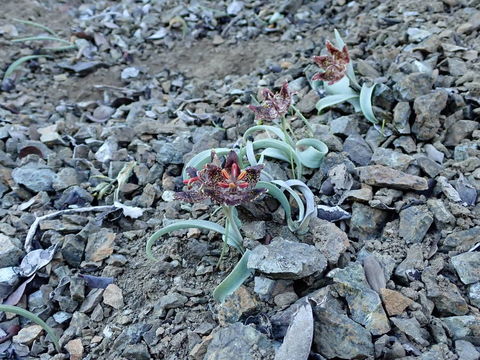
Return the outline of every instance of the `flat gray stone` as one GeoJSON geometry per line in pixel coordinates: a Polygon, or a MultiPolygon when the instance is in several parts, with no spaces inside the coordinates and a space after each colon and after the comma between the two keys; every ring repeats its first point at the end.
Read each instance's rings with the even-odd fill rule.
{"type": "Polygon", "coordinates": [[[16,266],[20,264],[20,259],[23,255],[23,251],[15,245],[9,237],[2,234],[0,234],[0,262],[1,266],[7,267],[12,266],[16,266]]]}
{"type": "Polygon", "coordinates": [[[458,316],[446,317],[441,319],[449,334],[453,340],[463,339],[467,337],[476,337],[480,336],[480,332],[478,329],[478,325],[480,321],[479,317],[472,315],[466,315],[462,316],[458,316]]]}
{"type": "Polygon", "coordinates": [[[384,226],[388,216],[387,212],[382,210],[373,208],[367,205],[356,202],[354,202],[352,208],[352,216],[350,222],[350,228],[349,237],[364,240],[380,237],[384,226]]]}
{"type": "Polygon", "coordinates": [[[409,174],[396,170],[380,165],[373,165],[358,168],[360,172],[360,179],[363,183],[374,186],[387,187],[404,190],[424,190],[428,189],[428,185],[427,180],[421,177],[409,174]]]}
{"type": "Polygon", "coordinates": [[[457,273],[461,280],[465,284],[471,284],[480,281],[480,252],[467,252],[462,254],[452,257],[451,261],[457,273]]]}
{"type": "Polygon", "coordinates": [[[52,191],[53,189],[52,185],[55,180],[57,176],[54,171],[49,168],[37,164],[29,163],[25,165],[17,168],[12,171],[12,177],[15,182],[22,185],[35,192],[46,191],[52,191]]]}
{"type": "Polygon", "coordinates": [[[286,279],[299,279],[323,271],[326,267],[327,263],[323,254],[314,246],[302,243],[286,240],[282,238],[276,238],[268,245],[260,245],[253,249],[248,260],[248,268],[257,270],[271,277],[286,279]]]}
{"type": "Polygon", "coordinates": [[[374,153],[371,159],[374,164],[386,166],[393,169],[403,171],[407,169],[407,168],[414,159],[410,156],[394,150],[385,148],[377,148],[374,153]]]}
{"type": "Polygon", "coordinates": [[[433,222],[433,217],[426,206],[412,206],[405,209],[400,212],[400,216],[399,235],[405,240],[407,244],[414,243],[418,243],[422,242],[428,230],[433,222]]]}

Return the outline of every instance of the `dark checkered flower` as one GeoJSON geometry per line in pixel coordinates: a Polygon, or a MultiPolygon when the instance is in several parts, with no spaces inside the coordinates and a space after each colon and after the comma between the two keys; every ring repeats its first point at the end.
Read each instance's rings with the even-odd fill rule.
{"type": "Polygon", "coordinates": [[[345,76],[349,62],[350,62],[350,57],[346,45],[340,50],[334,46],[330,41],[326,41],[326,47],[330,55],[326,56],[314,56],[313,60],[323,71],[322,73],[318,73],[313,76],[311,80],[320,80],[327,81],[329,86],[341,80],[345,76]]]}
{"type": "Polygon", "coordinates": [[[266,192],[266,189],[256,189],[255,186],[258,182],[263,165],[252,166],[241,170],[238,164],[238,157],[235,151],[231,150],[227,156],[225,163],[223,167],[216,153],[212,150],[211,163],[206,164],[203,169],[199,170],[192,167],[187,168],[186,171],[190,178],[183,181],[189,189],[176,194],[176,198],[184,201],[195,202],[208,198],[219,204],[233,206],[252,201],[266,192]]]}
{"type": "Polygon", "coordinates": [[[288,89],[288,84],[286,81],[279,92],[275,94],[270,90],[266,88],[262,90],[262,96],[264,100],[260,106],[248,105],[249,109],[255,113],[257,119],[268,120],[273,120],[278,119],[285,115],[288,111],[291,104],[291,94],[288,89]]]}

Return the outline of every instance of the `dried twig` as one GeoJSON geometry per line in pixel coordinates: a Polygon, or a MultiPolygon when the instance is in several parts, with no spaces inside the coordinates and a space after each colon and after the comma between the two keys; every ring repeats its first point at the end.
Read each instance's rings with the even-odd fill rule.
{"type": "Polygon", "coordinates": [[[37,216],[35,220],[32,224],[27,234],[25,241],[24,248],[27,253],[32,250],[32,241],[37,229],[40,222],[41,221],[57,217],[58,216],[68,214],[86,212],[91,212],[112,211],[118,209],[118,207],[111,205],[103,205],[101,206],[95,206],[79,208],[67,209],[58,211],[38,217],[37,216]]]}

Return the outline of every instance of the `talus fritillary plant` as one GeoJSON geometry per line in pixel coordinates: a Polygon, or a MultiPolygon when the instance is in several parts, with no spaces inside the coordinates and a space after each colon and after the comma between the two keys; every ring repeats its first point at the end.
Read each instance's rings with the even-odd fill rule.
{"type": "Polygon", "coordinates": [[[287,120],[287,114],[290,109],[303,120],[311,136],[313,132],[309,123],[305,118],[292,103],[292,95],[288,89],[288,83],[285,83],[278,93],[274,94],[271,90],[267,89],[262,90],[264,101],[258,105],[250,105],[249,107],[255,114],[257,120],[263,120],[271,122],[273,125],[275,120],[281,120],[281,126],[267,125],[262,124],[249,128],[244,135],[244,140],[246,144],[245,151],[251,165],[257,162],[254,155],[257,150],[261,150],[259,154],[261,163],[264,157],[290,162],[293,175],[296,179],[300,179],[303,173],[303,166],[314,169],[319,167],[328,150],[325,144],[319,140],[312,137],[300,139],[296,141],[292,131],[287,120]],[[258,131],[265,131],[270,138],[251,141],[249,140],[249,136],[258,131]]]}
{"type": "Polygon", "coordinates": [[[325,109],[344,102],[350,103],[354,108],[356,112],[362,112],[366,119],[375,125],[379,123],[373,111],[372,104],[372,98],[374,89],[377,84],[369,85],[365,82],[360,86],[353,69],[353,65],[346,45],[337,30],[335,30],[335,45],[326,40],[326,48],[329,55],[317,56],[313,56],[313,61],[322,71],[313,76],[311,84],[314,89],[318,89],[321,85],[327,95],[317,102],[316,107],[319,113],[325,109]]]}
{"type": "Polygon", "coordinates": [[[252,202],[267,191],[264,187],[257,187],[263,165],[259,165],[243,168],[238,156],[234,150],[228,150],[224,165],[222,166],[218,155],[224,155],[227,149],[220,149],[218,154],[214,149],[211,153],[209,162],[205,162],[205,158],[194,157],[187,165],[184,170],[184,183],[188,189],[176,194],[177,199],[188,202],[197,202],[209,199],[214,203],[220,205],[225,218],[225,227],[211,221],[201,220],[179,220],[159,230],[152,235],[147,242],[146,248],[147,256],[151,259],[155,259],[152,252],[152,247],[156,241],[164,235],[177,230],[191,228],[199,228],[214,231],[221,234],[224,245],[223,253],[226,245],[232,246],[243,255],[229,275],[217,286],[213,293],[214,298],[220,302],[233,292],[247,279],[251,272],[247,267],[247,263],[250,252],[243,247],[243,235],[240,230],[242,224],[238,216],[236,206],[248,202],[252,202]],[[191,166],[192,162],[196,166],[191,166]]]}

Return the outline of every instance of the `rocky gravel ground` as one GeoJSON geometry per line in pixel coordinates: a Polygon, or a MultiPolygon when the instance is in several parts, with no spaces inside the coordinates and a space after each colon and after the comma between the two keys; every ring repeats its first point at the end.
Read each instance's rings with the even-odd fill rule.
{"type": "MultiPolygon", "coordinates": [[[[39,42],[11,42],[15,38],[45,31],[13,20],[19,18],[48,26],[77,48],[24,62],[0,87],[0,301],[28,309],[55,329],[63,351],[59,354],[41,327],[11,314],[0,313],[0,359],[230,360],[273,359],[279,348],[294,317],[307,307],[312,308],[314,332],[310,354],[295,359],[375,359],[480,360],[480,203],[476,197],[480,187],[480,2],[476,0],[413,1],[409,0],[229,1],[32,1],[4,1],[0,6],[0,66],[4,70],[19,57],[40,53],[39,42]],[[217,269],[222,246],[220,235],[195,229],[175,232],[155,245],[156,262],[147,259],[144,246],[151,233],[175,219],[219,219],[209,203],[186,204],[174,199],[174,192],[182,190],[182,166],[198,152],[215,147],[233,147],[255,120],[248,106],[263,86],[278,90],[285,81],[295,93],[296,107],[308,118],[316,136],[330,149],[320,169],[306,172],[304,180],[314,192],[319,208],[307,235],[293,235],[285,225],[283,210],[268,196],[239,209],[248,248],[253,251],[248,264],[256,273],[222,304],[214,302],[211,293],[238,260],[238,254],[230,251],[217,269]],[[314,105],[325,94],[311,89],[309,67],[335,29],[344,36],[360,80],[378,82],[374,105],[375,115],[386,123],[383,132],[344,104],[318,114],[314,105]],[[124,205],[142,209],[134,214],[112,206],[117,194],[124,205]],[[122,169],[131,169],[127,181],[118,180],[122,169]]],[[[269,162],[269,170],[279,179],[287,179],[289,168],[283,163],[269,162]]],[[[305,132],[302,120],[291,119],[295,132],[305,132]]],[[[308,337],[307,326],[298,329],[298,339],[308,337]]]]}

